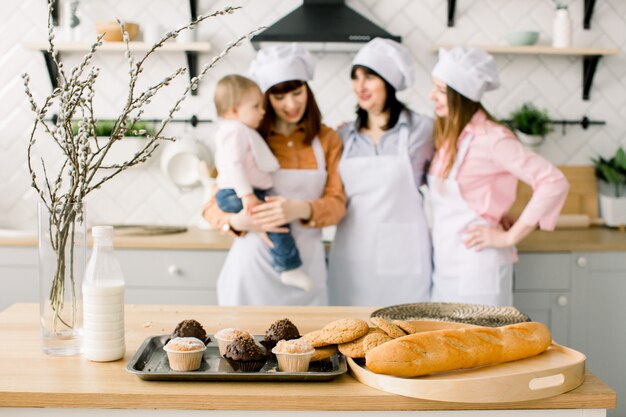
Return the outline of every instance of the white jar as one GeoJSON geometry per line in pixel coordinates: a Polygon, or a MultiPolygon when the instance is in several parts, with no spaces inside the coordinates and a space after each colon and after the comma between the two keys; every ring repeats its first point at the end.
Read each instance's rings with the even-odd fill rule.
{"type": "Polygon", "coordinates": [[[566,8],[558,8],[556,12],[553,22],[553,39],[552,46],[555,48],[568,48],[571,44],[571,39],[572,35],[571,30],[571,22],[568,9],[566,8]]]}
{"type": "Polygon", "coordinates": [[[152,45],[156,43],[163,37],[165,33],[164,29],[161,25],[157,24],[146,24],[143,28],[143,41],[148,44],[152,45]]]}
{"type": "Polygon", "coordinates": [[[197,29],[198,28],[194,27],[189,29],[184,30],[178,34],[177,41],[177,42],[182,43],[192,43],[197,41],[197,29]]]}
{"type": "Polygon", "coordinates": [[[109,226],[94,226],[92,230],[93,240],[93,250],[85,271],[85,278],[83,284],[83,319],[84,323],[83,344],[83,354],[88,360],[101,362],[118,360],[124,357],[125,350],[124,298],[125,284],[121,269],[113,253],[113,228],[109,226]]]}

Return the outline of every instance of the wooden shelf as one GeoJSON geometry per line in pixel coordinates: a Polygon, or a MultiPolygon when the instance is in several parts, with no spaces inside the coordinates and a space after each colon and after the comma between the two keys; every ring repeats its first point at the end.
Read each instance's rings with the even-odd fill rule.
{"type": "Polygon", "coordinates": [[[437,51],[440,47],[447,49],[456,46],[464,46],[480,48],[492,54],[517,54],[540,55],[554,55],[577,56],[597,56],[618,55],[621,50],[614,48],[571,47],[567,48],[556,48],[546,45],[517,46],[505,45],[465,45],[439,44],[433,47],[433,51],[437,51]]]}
{"type": "MultiPolygon", "coordinates": [[[[211,48],[210,44],[205,42],[194,42],[188,43],[166,42],[157,52],[184,52],[186,56],[189,77],[190,81],[198,75],[198,54],[204,52],[209,52],[211,48]]],[[[30,43],[23,45],[28,49],[41,51],[44,58],[51,83],[54,89],[58,86],[58,70],[54,61],[51,55],[48,51],[48,44],[44,42],[40,43],[30,43]]],[[[55,45],[59,52],[86,52],[90,50],[91,44],[87,43],[65,42],[60,42],[55,45]]],[[[125,51],[126,49],[124,42],[105,42],[97,49],[100,51],[125,51]]],[[[146,52],[150,50],[153,45],[143,42],[129,42],[130,50],[134,52],[146,52]]],[[[52,4],[51,16],[54,27],[59,25],[59,0],[50,0],[52,4]]],[[[190,19],[193,21],[197,19],[197,0],[189,0],[190,19]]],[[[191,89],[191,95],[196,96],[199,89],[191,89]]]]}
{"type": "MultiPolygon", "coordinates": [[[[170,52],[184,52],[186,56],[189,77],[190,81],[198,75],[198,54],[211,52],[211,45],[207,42],[191,42],[187,43],[177,42],[166,42],[156,51],[157,53],[170,52]]],[[[58,70],[48,49],[49,45],[47,42],[35,42],[22,45],[27,49],[40,51],[44,58],[51,83],[54,89],[58,86],[58,70]]],[[[81,42],[59,42],[54,44],[58,53],[79,53],[89,51],[92,45],[91,43],[81,42]]],[[[104,42],[98,48],[97,52],[126,52],[126,46],[124,42],[104,42]]],[[[129,47],[132,52],[147,52],[152,48],[153,44],[142,42],[129,42],[129,47]]],[[[191,95],[197,95],[197,89],[191,91],[191,95]]]]}
{"type": "MultiPolygon", "coordinates": [[[[166,42],[158,50],[158,52],[211,52],[211,45],[206,42],[193,42],[189,43],[173,42],[166,42]]],[[[59,52],[87,52],[91,47],[91,43],[79,42],[58,42],[54,45],[59,52]]],[[[126,50],[124,42],[103,42],[97,51],[108,52],[117,52],[126,50]]],[[[152,44],[143,42],[129,42],[130,50],[134,52],[146,52],[151,49],[152,44]]],[[[25,48],[33,50],[46,51],[48,48],[48,43],[44,42],[38,42],[36,43],[28,43],[24,44],[25,48]]]]}
{"type": "Polygon", "coordinates": [[[583,58],[583,92],[582,96],[583,100],[589,100],[591,87],[597,66],[601,57],[606,56],[614,56],[620,54],[620,50],[615,48],[572,47],[566,48],[555,48],[545,45],[520,46],[500,45],[466,45],[438,44],[433,47],[433,51],[437,51],[441,48],[447,49],[457,46],[463,46],[480,48],[492,54],[529,55],[564,56],[579,56],[583,58]]]}
{"type": "MultiPolygon", "coordinates": [[[[584,10],[583,29],[590,29],[591,25],[591,20],[595,6],[596,0],[584,0],[584,10]]],[[[447,0],[447,27],[453,27],[455,23],[456,5],[456,0],[447,0]]]]}

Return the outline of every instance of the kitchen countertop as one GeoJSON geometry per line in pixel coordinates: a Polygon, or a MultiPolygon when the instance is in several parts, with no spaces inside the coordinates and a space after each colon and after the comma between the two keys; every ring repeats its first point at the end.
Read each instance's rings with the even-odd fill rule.
{"type": "MultiPolygon", "coordinates": [[[[167,249],[228,250],[232,243],[232,238],[221,234],[214,229],[189,228],[186,232],[181,233],[161,234],[134,236],[119,234],[114,234],[114,246],[117,248],[132,249],[167,249]]],[[[37,236],[9,237],[4,237],[0,236],[0,246],[15,246],[22,247],[37,246],[37,236]]]]}
{"type": "Polygon", "coordinates": [[[612,229],[607,227],[589,227],[591,228],[571,229],[558,229],[552,232],[540,231],[534,231],[518,244],[517,247],[519,252],[588,252],[611,251],[626,251],[626,233],[620,232],[616,229],[612,229]]]}
{"type": "Polygon", "coordinates": [[[616,393],[591,373],[587,373],[585,382],[575,390],[550,398],[522,402],[489,404],[454,403],[423,400],[394,395],[371,388],[358,382],[347,374],[328,382],[307,383],[229,382],[158,382],[144,381],[125,371],[126,364],[146,337],[168,333],[183,319],[195,318],[201,322],[209,333],[225,327],[239,327],[261,335],[272,322],[288,316],[303,333],[316,329],[337,318],[350,317],[368,318],[374,307],[237,307],[126,305],[126,354],[123,360],[106,363],[93,363],[81,357],[50,357],[41,352],[40,343],[38,304],[17,304],[0,313],[0,329],[2,333],[0,356],[0,415],[3,407],[50,408],[74,408],[129,409],[158,409],[255,410],[467,410],[478,409],[525,410],[553,410],[561,416],[565,409],[586,409],[590,414],[578,413],[574,415],[605,415],[590,412],[615,407],[616,393]]]}
{"type": "MultiPolygon", "coordinates": [[[[517,245],[519,252],[572,252],[605,251],[626,251],[626,234],[606,227],[592,227],[583,229],[562,229],[551,232],[535,231],[517,245]]],[[[114,247],[129,249],[181,249],[204,250],[229,250],[233,238],[221,235],[218,231],[211,229],[190,228],[187,232],[182,233],[144,236],[114,236],[114,247]]],[[[0,246],[37,246],[37,239],[35,235],[31,237],[0,237],[0,246]]]]}

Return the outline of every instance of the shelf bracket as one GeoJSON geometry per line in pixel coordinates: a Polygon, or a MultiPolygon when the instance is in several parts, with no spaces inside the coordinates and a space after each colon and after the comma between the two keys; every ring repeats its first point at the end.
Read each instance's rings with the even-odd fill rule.
{"type": "MultiPolygon", "coordinates": [[[[43,55],[50,81],[53,89],[58,87],[58,80],[59,74],[57,66],[51,54],[48,50],[41,50],[42,55],[43,55]]],[[[187,69],[190,81],[198,75],[198,64],[199,60],[197,51],[185,51],[187,62],[187,69]]],[[[198,93],[198,89],[191,89],[191,95],[196,96],[198,93]]]]}
{"type": "MultiPolygon", "coordinates": [[[[59,19],[60,13],[59,8],[60,4],[59,0],[52,0],[52,22],[54,26],[59,26],[59,19]]],[[[48,0],[46,0],[46,4],[48,4],[48,0]]]]}
{"type": "Polygon", "coordinates": [[[193,21],[197,19],[197,0],[189,0],[190,9],[190,13],[191,21],[193,21]]]}
{"type": "Polygon", "coordinates": [[[594,8],[595,4],[595,0],[585,0],[584,3],[584,29],[590,29],[591,18],[592,18],[594,8]]]}
{"type": "MultiPolygon", "coordinates": [[[[188,67],[189,80],[191,80],[198,75],[198,53],[195,51],[185,51],[188,67]]],[[[198,93],[198,89],[191,89],[191,95],[195,97],[198,93]]]]}
{"type": "Polygon", "coordinates": [[[583,100],[589,100],[590,96],[590,91],[597,66],[600,59],[602,55],[591,55],[583,57],[583,100]]]}
{"type": "MultiPolygon", "coordinates": [[[[198,56],[197,52],[191,51],[185,51],[188,67],[189,80],[191,80],[198,75],[198,56]]],[[[189,0],[190,14],[191,21],[197,20],[197,0],[189,0]]],[[[198,93],[198,89],[191,89],[191,95],[195,97],[198,93]]]]}
{"type": "Polygon", "coordinates": [[[52,53],[46,50],[41,50],[44,58],[47,70],[53,90],[58,87],[58,79],[59,75],[58,68],[52,56],[52,53]]]}
{"type": "Polygon", "coordinates": [[[454,27],[454,22],[456,6],[456,0],[448,0],[448,16],[447,26],[450,27],[454,27]]]}

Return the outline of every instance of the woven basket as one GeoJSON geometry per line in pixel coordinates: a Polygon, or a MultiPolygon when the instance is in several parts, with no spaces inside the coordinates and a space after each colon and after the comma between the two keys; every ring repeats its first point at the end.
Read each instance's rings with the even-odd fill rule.
{"type": "Polygon", "coordinates": [[[465,323],[482,326],[495,327],[523,322],[532,321],[529,317],[513,307],[497,307],[473,304],[445,303],[417,303],[413,304],[405,304],[386,307],[375,311],[371,315],[371,317],[381,317],[393,320],[426,320],[441,321],[465,323]]]}

